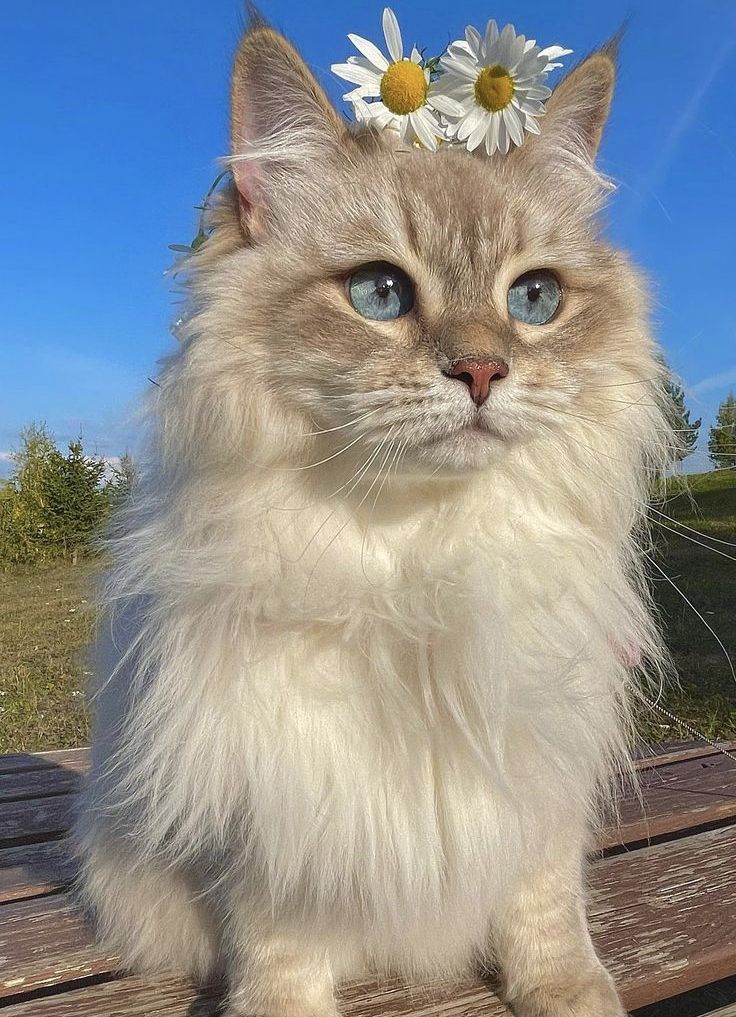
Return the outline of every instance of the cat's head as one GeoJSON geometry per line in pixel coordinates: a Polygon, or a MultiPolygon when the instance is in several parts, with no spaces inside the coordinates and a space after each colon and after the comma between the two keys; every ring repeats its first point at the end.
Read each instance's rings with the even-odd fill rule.
{"type": "Polygon", "coordinates": [[[490,467],[523,449],[575,458],[588,445],[609,458],[641,459],[642,438],[662,424],[652,387],[660,368],[646,328],[644,288],[625,258],[600,239],[598,214],[609,187],[593,165],[612,97],[616,63],[610,48],[592,55],[567,76],[550,97],[540,131],[508,154],[479,157],[453,146],[432,153],[350,125],[336,112],[301,58],[281,35],[261,23],[247,31],[237,53],[232,86],[232,163],[235,187],[215,215],[215,233],[193,260],[195,305],[186,357],[191,396],[189,420],[198,401],[204,406],[195,441],[211,426],[209,454],[219,459],[225,448],[303,463],[340,453],[353,471],[357,460],[370,472],[382,466],[441,476],[490,467]]]}

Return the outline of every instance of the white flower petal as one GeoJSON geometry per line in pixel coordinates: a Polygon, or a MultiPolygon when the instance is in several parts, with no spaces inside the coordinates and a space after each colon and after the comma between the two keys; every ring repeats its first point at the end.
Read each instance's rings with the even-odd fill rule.
{"type": "Polygon", "coordinates": [[[461,103],[447,95],[440,93],[428,95],[427,105],[445,115],[452,117],[462,117],[466,111],[465,106],[461,103]]]}
{"type": "Polygon", "coordinates": [[[495,20],[491,19],[487,23],[483,45],[483,56],[487,61],[487,54],[489,49],[496,43],[499,38],[499,31],[495,20]]]}
{"type": "Polygon", "coordinates": [[[459,141],[465,141],[473,132],[487,115],[485,110],[479,106],[475,106],[458,127],[455,135],[459,141]]]}
{"type": "Polygon", "coordinates": [[[510,144],[510,140],[504,119],[501,117],[498,118],[498,148],[501,153],[505,155],[508,152],[510,144]]]}
{"type": "Polygon", "coordinates": [[[520,146],[523,141],[523,134],[522,123],[516,111],[512,105],[508,105],[502,112],[504,122],[506,126],[510,138],[516,146],[520,146]]]}
{"type": "Polygon", "coordinates": [[[517,108],[520,108],[525,113],[536,116],[542,116],[545,112],[544,104],[538,100],[529,100],[523,97],[517,104],[517,108]]]}
{"type": "Polygon", "coordinates": [[[450,55],[458,55],[462,58],[469,58],[472,60],[476,60],[477,56],[473,54],[471,48],[465,40],[456,40],[449,44],[445,52],[450,55]]]}
{"type": "Polygon", "coordinates": [[[513,41],[510,48],[510,58],[509,69],[512,70],[518,65],[524,55],[524,51],[525,37],[522,35],[517,37],[513,41]]]}
{"type": "Polygon", "coordinates": [[[389,63],[375,44],[357,35],[350,33],[347,37],[353,44],[379,72],[383,73],[388,69],[389,63]]]}
{"type": "Polygon", "coordinates": [[[549,59],[556,59],[573,53],[573,50],[563,48],[559,46],[553,45],[540,50],[540,55],[549,59]]]}
{"type": "Polygon", "coordinates": [[[469,81],[468,79],[458,78],[448,75],[443,75],[435,85],[436,93],[444,95],[463,103],[468,102],[472,105],[472,98],[474,94],[474,81],[469,81]]]}
{"type": "Polygon", "coordinates": [[[392,9],[386,7],[383,12],[382,23],[385,40],[392,61],[396,62],[403,58],[403,43],[397,18],[392,9]]]}
{"type": "Polygon", "coordinates": [[[533,115],[524,114],[524,126],[525,130],[536,135],[540,135],[541,129],[533,115]]]}
{"type": "Polygon", "coordinates": [[[515,93],[523,96],[524,100],[531,99],[544,101],[552,95],[552,90],[548,87],[539,85],[531,86],[519,86],[518,83],[515,87],[515,93]]]}
{"type": "Polygon", "coordinates": [[[374,86],[380,90],[380,75],[357,64],[345,63],[331,65],[331,70],[337,75],[345,80],[358,85],[365,85],[374,86]]]}
{"type": "Polygon", "coordinates": [[[469,80],[474,82],[477,77],[479,69],[477,63],[473,62],[469,56],[464,56],[457,53],[450,54],[448,53],[441,57],[440,62],[441,67],[454,76],[469,80]]]}
{"type": "Polygon", "coordinates": [[[488,155],[493,155],[498,149],[498,128],[500,117],[494,114],[491,118],[486,135],[485,141],[486,151],[488,155]]]}
{"type": "Polygon", "coordinates": [[[420,64],[422,59],[421,54],[415,45],[413,47],[411,53],[410,59],[413,63],[420,64]]]}
{"type": "Polygon", "coordinates": [[[424,147],[430,151],[435,151],[437,147],[437,133],[439,133],[439,127],[425,108],[408,114],[410,123],[418,139],[424,147]]]}
{"type": "Polygon", "coordinates": [[[488,128],[489,120],[493,115],[484,111],[484,115],[482,116],[478,125],[468,139],[466,144],[469,151],[474,151],[484,140],[488,128]]]}
{"type": "Polygon", "coordinates": [[[478,60],[482,45],[482,39],[480,33],[472,26],[467,26],[465,30],[465,39],[468,50],[474,59],[478,60]]]}

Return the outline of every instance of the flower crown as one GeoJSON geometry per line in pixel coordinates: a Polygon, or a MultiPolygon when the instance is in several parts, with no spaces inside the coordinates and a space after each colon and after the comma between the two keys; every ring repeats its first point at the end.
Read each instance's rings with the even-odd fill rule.
{"type": "Polygon", "coordinates": [[[552,93],[545,83],[548,73],[563,64],[555,61],[573,51],[556,45],[541,49],[535,41],[516,34],[513,24],[499,30],[494,20],[488,22],[484,36],[470,25],[465,30],[465,39],[452,42],[441,56],[427,60],[415,46],[406,58],[397,18],[391,8],[384,8],[382,23],[389,58],[368,40],[354,34],[347,36],[361,55],[348,57],[347,62],[332,65],[332,72],[357,87],[342,97],[352,103],[355,119],[398,134],[403,141],[434,151],[440,142],[462,145],[472,152],[484,144],[487,154],[507,153],[512,145],[521,146],[526,132],[540,134],[537,119],[545,114],[544,102],[552,93]]]}

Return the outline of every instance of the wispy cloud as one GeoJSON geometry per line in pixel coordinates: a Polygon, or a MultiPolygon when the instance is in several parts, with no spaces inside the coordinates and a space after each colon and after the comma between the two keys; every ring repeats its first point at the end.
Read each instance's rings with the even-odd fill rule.
{"type": "Polygon", "coordinates": [[[693,385],[685,385],[686,391],[690,396],[699,396],[712,391],[732,385],[736,385],[736,365],[709,376],[693,385]]]}
{"type": "Polygon", "coordinates": [[[736,35],[730,34],[714,57],[707,72],[684,106],[680,115],[674,123],[660,150],[659,155],[643,178],[638,182],[637,189],[639,196],[636,205],[637,211],[641,212],[645,203],[651,196],[661,205],[658,198],[653,194],[654,188],[659,185],[675,155],[678,147],[686,134],[695,124],[702,103],[715,80],[736,46],[736,35]]]}

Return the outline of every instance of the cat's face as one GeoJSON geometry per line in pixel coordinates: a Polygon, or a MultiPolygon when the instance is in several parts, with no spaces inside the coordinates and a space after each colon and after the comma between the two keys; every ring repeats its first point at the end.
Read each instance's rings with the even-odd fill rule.
{"type": "Polygon", "coordinates": [[[254,378],[292,418],[323,432],[322,445],[332,452],[354,443],[368,469],[396,468],[453,473],[482,467],[543,433],[569,441],[575,419],[604,428],[629,395],[657,371],[645,329],[637,279],[625,260],[598,239],[596,217],[603,188],[591,165],[610,101],[613,74],[611,58],[600,54],[580,67],[554,95],[541,135],[506,156],[478,158],[453,148],[435,153],[401,149],[384,136],[348,133],[287,43],[270,31],[259,29],[257,45],[243,42],[236,66],[233,112],[235,152],[250,157],[234,161],[244,245],[230,258],[222,286],[228,290],[229,340],[251,351],[254,378]],[[289,91],[291,110],[280,109],[272,96],[289,91]]]}

